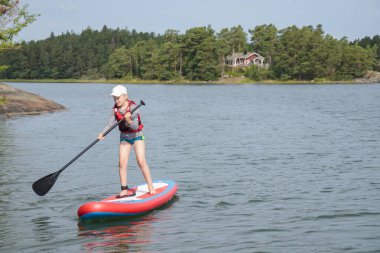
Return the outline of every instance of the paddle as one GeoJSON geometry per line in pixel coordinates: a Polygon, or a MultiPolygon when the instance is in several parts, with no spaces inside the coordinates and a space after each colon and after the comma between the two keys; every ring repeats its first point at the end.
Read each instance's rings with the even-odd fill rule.
{"type": "MultiPolygon", "coordinates": [[[[65,165],[59,170],[56,172],[50,174],[41,178],[33,183],[32,187],[35,193],[39,195],[40,196],[44,196],[53,186],[61,172],[64,170],[76,160],[93,146],[100,140],[98,139],[94,141],[76,156],[65,165]]],[[[103,133],[103,136],[105,136],[115,128],[120,123],[125,119],[123,118],[116,123],[103,133]]],[[[136,110],[143,105],[145,105],[144,101],[141,100],[139,104],[131,111],[131,114],[136,110]]]]}

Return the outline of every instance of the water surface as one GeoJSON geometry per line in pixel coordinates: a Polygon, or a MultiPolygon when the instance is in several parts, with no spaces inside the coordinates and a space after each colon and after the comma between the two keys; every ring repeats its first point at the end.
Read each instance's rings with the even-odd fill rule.
{"type": "MultiPolygon", "coordinates": [[[[37,196],[31,189],[31,184],[41,177],[58,170],[84,148],[92,142],[105,125],[114,104],[109,95],[113,86],[109,84],[45,84],[11,83],[16,87],[44,96],[66,106],[66,111],[49,114],[0,119],[0,252],[329,252],[380,252],[380,85],[131,85],[127,85],[131,98],[138,102],[142,98],[147,104],[142,109],[148,159],[154,179],[166,178],[175,180],[179,186],[177,197],[172,204],[137,219],[97,223],[78,222],[76,212],[80,205],[119,192],[117,149],[118,137],[116,129],[63,172],[50,192],[44,197],[37,196]]],[[[129,167],[129,185],[136,185],[144,181],[132,155],[129,167]]]]}

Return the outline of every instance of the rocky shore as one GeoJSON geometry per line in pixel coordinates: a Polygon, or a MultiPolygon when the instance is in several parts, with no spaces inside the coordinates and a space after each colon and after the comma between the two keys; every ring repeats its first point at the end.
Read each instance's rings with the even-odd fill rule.
{"type": "Polygon", "coordinates": [[[361,78],[360,78],[353,80],[357,83],[380,83],[380,72],[373,71],[369,71],[361,78]]]}
{"type": "Polygon", "coordinates": [[[6,117],[21,115],[31,115],[52,112],[65,109],[65,107],[50,100],[44,98],[35,94],[18,89],[2,83],[0,83],[0,116],[8,116],[6,117]]]}

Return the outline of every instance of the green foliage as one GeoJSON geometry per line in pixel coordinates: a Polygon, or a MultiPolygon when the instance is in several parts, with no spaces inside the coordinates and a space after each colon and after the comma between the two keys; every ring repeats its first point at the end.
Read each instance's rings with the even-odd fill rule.
{"type": "Polygon", "coordinates": [[[274,58],[274,62],[271,68],[275,72],[275,77],[282,80],[286,79],[301,80],[311,80],[318,78],[326,77],[333,80],[345,80],[362,76],[368,71],[372,69],[375,63],[375,56],[372,50],[349,44],[345,39],[337,40],[328,35],[325,36],[321,25],[318,25],[316,29],[311,26],[307,26],[300,28],[293,26],[279,31],[278,40],[276,44],[276,52],[274,58]]]}
{"type": "MultiPolygon", "coordinates": [[[[13,44],[13,38],[24,28],[35,20],[36,16],[37,15],[29,14],[27,10],[27,6],[19,7],[19,0],[1,0],[0,3],[0,54],[4,52],[16,48],[13,44]]],[[[0,64],[0,72],[4,71],[8,66],[0,64]]]]}
{"type": "MultiPolygon", "coordinates": [[[[101,31],[96,31],[88,28],[80,34],[76,34],[68,32],[62,35],[56,36],[52,33],[48,39],[44,40],[18,44],[23,49],[14,51],[7,51],[3,53],[4,57],[0,58],[0,64],[5,63],[11,67],[0,74],[1,78],[18,79],[56,79],[85,78],[89,76],[95,76],[113,78],[119,78],[120,74],[117,71],[113,74],[112,69],[117,61],[112,55],[117,48],[124,48],[131,51],[133,63],[132,64],[133,71],[138,71],[135,56],[136,52],[131,48],[140,41],[145,41],[153,38],[158,44],[162,40],[162,36],[157,36],[153,33],[139,33],[134,30],[130,31],[117,29],[113,30],[104,26],[101,31]]],[[[128,66],[128,62],[123,64],[128,66]]]]}
{"type": "Polygon", "coordinates": [[[215,35],[214,34],[214,30],[209,27],[199,27],[190,29],[186,32],[182,38],[181,49],[183,56],[182,56],[184,66],[183,73],[187,79],[192,80],[216,80],[220,76],[220,72],[218,71],[219,61],[218,49],[215,35]]]}
{"type": "Polygon", "coordinates": [[[373,51],[363,48],[357,45],[353,45],[351,46],[345,43],[342,49],[342,58],[340,66],[336,74],[336,79],[348,79],[362,77],[367,71],[369,69],[375,64],[375,59],[373,51]]]}
{"type": "Polygon", "coordinates": [[[24,28],[35,20],[36,15],[29,14],[26,10],[27,6],[19,7],[19,0],[1,0],[0,3],[0,49],[8,48],[14,37],[16,35],[24,28]]]}
{"type": "Polygon", "coordinates": [[[272,24],[268,25],[265,25],[257,26],[252,30],[248,30],[251,35],[252,49],[256,52],[265,57],[267,62],[271,65],[273,56],[274,56],[277,42],[277,28],[272,24]]]}
{"type": "Polygon", "coordinates": [[[105,73],[107,77],[111,79],[116,78],[122,78],[128,75],[132,77],[132,65],[133,51],[131,50],[126,49],[125,47],[121,47],[121,48],[116,49],[110,56],[108,61],[106,65],[106,69],[105,73]]]}
{"type": "Polygon", "coordinates": [[[217,80],[222,76],[245,76],[254,80],[278,79],[283,81],[292,80],[312,80],[319,79],[340,80],[361,77],[368,71],[378,67],[377,51],[380,47],[378,37],[350,43],[346,39],[338,40],[329,35],[325,35],[321,25],[300,27],[293,26],[280,30],[271,24],[258,26],[249,31],[251,44],[247,44],[247,35],[240,26],[224,28],[217,34],[210,26],[192,28],[181,34],[175,30],[167,30],[162,36],[151,33],[143,33],[126,29],[110,29],[105,26],[99,31],[88,28],[77,34],[69,32],[56,36],[52,33],[49,38],[39,41],[22,42],[16,45],[20,50],[2,50],[0,60],[0,66],[8,65],[8,68],[1,67],[0,78],[7,79],[132,79],[155,80],[179,80],[208,81],[217,80]],[[265,57],[265,62],[270,64],[269,68],[258,68],[254,66],[239,69],[224,65],[225,57],[235,52],[242,52],[252,49],[265,57]]]}
{"type": "Polygon", "coordinates": [[[377,60],[374,65],[374,69],[378,71],[380,71],[380,36],[378,35],[376,35],[371,38],[367,36],[364,38],[360,40],[356,40],[353,42],[349,44],[354,45],[358,45],[363,48],[370,49],[375,56],[376,54],[376,60],[377,60]]]}
{"type": "Polygon", "coordinates": [[[229,55],[235,52],[243,52],[247,50],[248,49],[247,40],[247,35],[244,31],[242,27],[240,25],[236,27],[226,28],[222,29],[217,35],[218,45],[220,52],[225,55],[229,55]]]}
{"type": "Polygon", "coordinates": [[[257,66],[253,65],[248,68],[247,68],[245,72],[245,76],[253,80],[258,81],[264,80],[268,80],[273,78],[273,74],[271,70],[266,68],[261,68],[257,66]]]}
{"type": "Polygon", "coordinates": [[[3,97],[0,97],[0,106],[4,105],[7,101],[7,98],[5,96],[1,96],[3,97]]]}
{"type": "Polygon", "coordinates": [[[180,68],[180,55],[181,57],[180,50],[180,46],[173,41],[173,43],[170,39],[170,41],[165,42],[159,50],[157,59],[158,61],[158,79],[161,80],[170,80],[176,78],[177,78],[181,75],[179,74],[180,68]]]}
{"type": "Polygon", "coordinates": [[[276,52],[274,59],[275,64],[272,67],[277,77],[281,78],[284,74],[289,75],[291,79],[306,80],[312,80],[315,76],[314,66],[318,63],[314,56],[313,52],[321,45],[323,40],[322,36],[323,32],[320,26],[316,29],[310,26],[299,29],[295,26],[293,26],[279,31],[279,38],[276,47],[276,52]]]}

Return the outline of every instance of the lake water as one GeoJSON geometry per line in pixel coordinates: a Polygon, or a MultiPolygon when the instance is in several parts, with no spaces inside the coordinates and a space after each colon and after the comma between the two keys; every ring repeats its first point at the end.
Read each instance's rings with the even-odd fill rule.
{"type": "MultiPolygon", "coordinates": [[[[147,157],[154,179],[173,179],[179,184],[177,196],[171,205],[136,219],[96,223],[78,222],[76,211],[83,203],[100,199],[119,192],[118,165],[118,130],[113,131],[63,172],[50,192],[42,198],[32,191],[31,184],[41,177],[58,170],[95,139],[110,116],[113,100],[109,97],[113,84],[44,84],[12,83],[10,85],[44,96],[65,106],[68,110],[49,114],[0,119],[0,252],[292,252],[380,252],[380,85],[127,85],[131,98],[138,102],[142,98],[146,104],[142,109],[142,119],[145,126],[147,157]]],[[[128,173],[130,186],[144,182],[132,154],[128,173]]]]}

